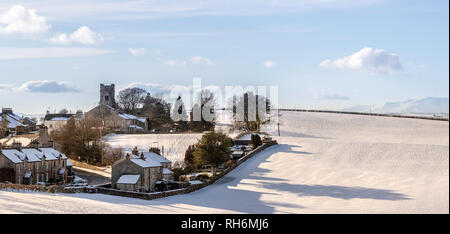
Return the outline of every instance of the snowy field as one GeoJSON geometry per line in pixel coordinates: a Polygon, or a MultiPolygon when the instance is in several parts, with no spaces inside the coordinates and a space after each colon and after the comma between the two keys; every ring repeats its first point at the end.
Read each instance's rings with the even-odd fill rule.
{"type": "Polygon", "coordinates": [[[164,156],[173,162],[179,161],[183,161],[185,152],[189,145],[192,145],[198,142],[198,139],[200,139],[202,134],[196,133],[198,134],[130,134],[111,134],[105,137],[104,139],[111,147],[116,148],[123,148],[125,152],[130,152],[136,145],[140,151],[148,151],[150,147],[157,147],[162,148],[164,145],[164,156]]]}
{"type": "Polygon", "coordinates": [[[276,137],[280,144],[269,148],[246,162],[214,184],[194,193],[169,197],[150,201],[97,194],[56,194],[0,191],[0,213],[449,213],[449,122],[438,121],[323,113],[284,112],[282,118],[281,137],[276,137]]]}

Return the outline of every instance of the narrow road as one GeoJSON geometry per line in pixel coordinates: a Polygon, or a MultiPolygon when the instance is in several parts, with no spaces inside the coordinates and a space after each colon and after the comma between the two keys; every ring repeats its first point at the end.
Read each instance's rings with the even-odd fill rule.
{"type": "Polygon", "coordinates": [[[83,179],[87,180],[88,184],[91,185],[95,185],[108,183],[110,182],[110,178],[102,176],[101,175],[85,171],[79,170],[75,168],[73,168],[73,173],[74,171],[75,175],[83,179]]]}

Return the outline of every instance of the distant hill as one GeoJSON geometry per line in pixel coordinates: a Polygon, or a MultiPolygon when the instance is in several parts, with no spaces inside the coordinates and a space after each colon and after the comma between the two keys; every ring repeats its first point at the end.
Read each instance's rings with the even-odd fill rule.
{"type": "Polygon", "coordinates": [[[421,99],[411,99],[406,101],[396,102],[386,102],[384,105],[376,107],[366,106],[362,105],[349,108],[343,109],[343,111],[368,112],[381,113],[390,113],[413,114],[449,114],[449,98],[433,97],[428,97],[421,99]]]}

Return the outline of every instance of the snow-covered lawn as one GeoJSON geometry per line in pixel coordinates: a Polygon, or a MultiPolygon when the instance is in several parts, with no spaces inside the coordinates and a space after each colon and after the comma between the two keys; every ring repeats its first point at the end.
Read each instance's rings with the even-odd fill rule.
{"type": "Polygon", "coordinates": [[[305,113],[283,112],[282,136],[277,138],[280,144],[269,148],[241,165],[216,183],[194,193],[169,197],[150,201],[98,194],[55,194],[0,191],[0,213],[449,213],[449,122],[322,113],[305,113]]]}

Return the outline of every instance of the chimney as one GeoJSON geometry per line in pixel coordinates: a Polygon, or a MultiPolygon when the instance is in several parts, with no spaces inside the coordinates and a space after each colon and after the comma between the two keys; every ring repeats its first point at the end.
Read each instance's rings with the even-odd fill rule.
{"type": "Polygon", "coordinates": [[[139,152],[138,151],[137,146],[135,146],[132,151],[133,156],[134,155],[138,155],[139,152]]]}
{"type": "Polygon", "coordinates": [[[144,160],[145,160],[145,157],[144,153],[141,153],[140,158],[144,160]]]}
{"type": "Polygon", "coordinates": [[[17,142],[14,140],[12,144],[12,148],[19,150],[17,151],[22,151],[22,143],[21,142],[17,142]]]}
{"type": "Polygon", "coordinates": [[[38,139],[34,139],[34,141],[33,139],[29,145],[31,148],[39,149],[39,143],[38,139]]]}

